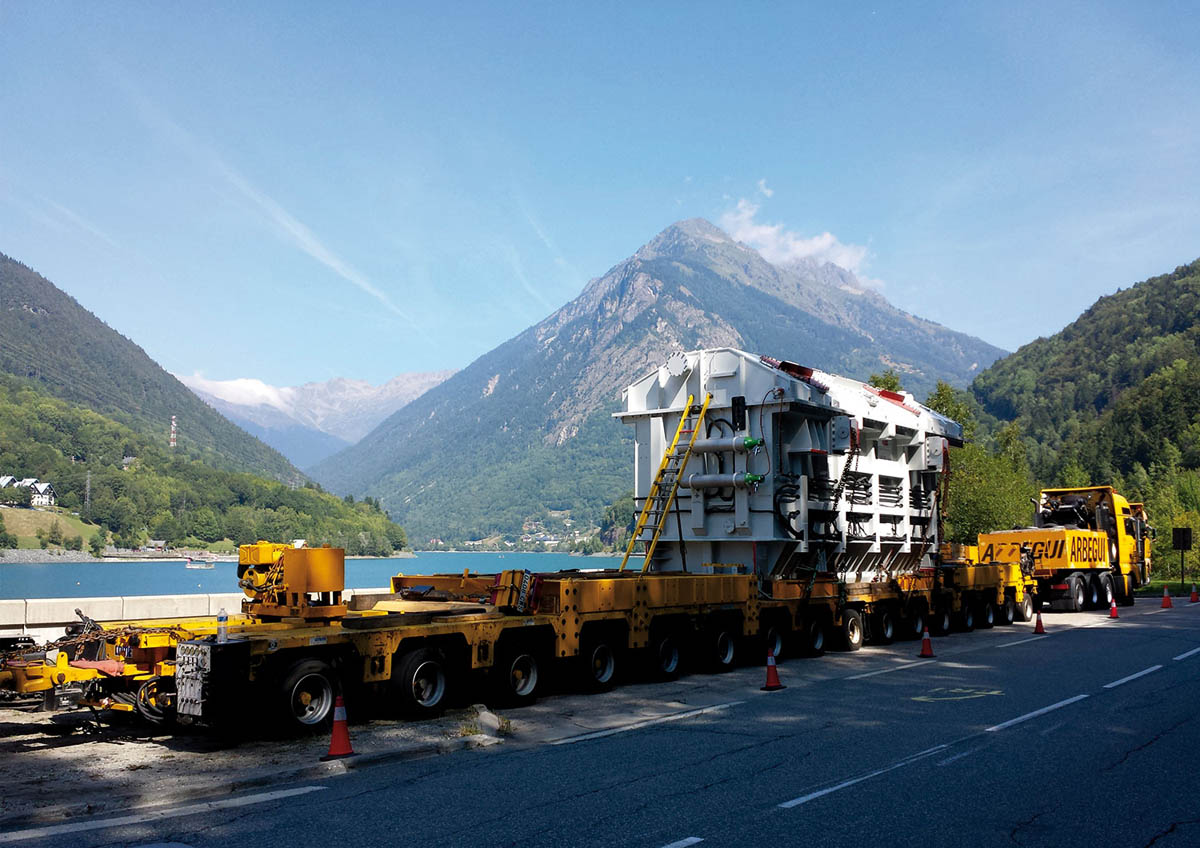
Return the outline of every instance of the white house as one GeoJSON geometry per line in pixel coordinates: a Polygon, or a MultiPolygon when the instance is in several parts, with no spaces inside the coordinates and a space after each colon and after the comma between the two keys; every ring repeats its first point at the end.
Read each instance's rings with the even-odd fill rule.
{"type": "Polygon", "coordinates": [[[24,478],[24,479],[17,481],[14,485],[19,488],[30,488],[39,482],[36,478],[24,478]]]}
{"type": "Polygon", "coordinates": [[[55,506],[57,499],[57,495],[51,483],[35,482],[29,487],[31,490],[31,506],[55,506]]]}
{"type": "Polygon", "coordinates": [[[15,477],[11,475],[0,475],[0,489],[14,486],[16,481],[15,477]]]}

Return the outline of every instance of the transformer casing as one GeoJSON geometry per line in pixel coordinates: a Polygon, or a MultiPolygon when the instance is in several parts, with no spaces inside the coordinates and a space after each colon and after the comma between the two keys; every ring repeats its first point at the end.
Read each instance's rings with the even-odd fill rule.
{"type": "Polygon", "coordinates": [[[641,507],[690,396],[698,401],[713,394],[700,439],[762,438],[765,444],[756,451],[710,451],[692,454],[651,564],[654,571],[708,571],[732,567],[772,578],[798,577],[815,572],[833,572],[850,581],[876,580],[929,565],[938,546],[936,496],[948,446],[963,443],[959,424],[918,403],[910,394],[886,392],[861,382],[728,347],[672,354],[670,361],[629,386],[623,393],[623,410],[615,416],[634,429],[634,500],[641,507]],[[765,475],[757,486],[712,488],[710,476],[747,474],[765,475]],[[705,487],[687,488],[688,477],[704,474],[705,487]]]}

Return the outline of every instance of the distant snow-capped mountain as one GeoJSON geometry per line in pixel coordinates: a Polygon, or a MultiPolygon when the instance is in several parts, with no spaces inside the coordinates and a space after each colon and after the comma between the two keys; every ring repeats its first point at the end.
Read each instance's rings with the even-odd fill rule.
{"type": "Polygon", "coordinates": [[[198,396],[227,417],[278,450],[300,467],[307,467],[358,441],[387,417],[456,372],[448,371],[403,373],[378,386],[359,380],[340,378],[298,386],[278,387],[253,378],[211,380],[198,375],[175,375],[198,396]]]}

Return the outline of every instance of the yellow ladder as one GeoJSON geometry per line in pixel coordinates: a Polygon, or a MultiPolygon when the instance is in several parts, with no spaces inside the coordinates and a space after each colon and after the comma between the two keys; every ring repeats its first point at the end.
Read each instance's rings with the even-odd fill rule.
{"type": "Polygon", "coordinates": [[[641,571],[647,571],[666,521],[694,443],[701,429],[712,395],[707,393],[703,405],[697,406],[694,402],[694,395],[690,395],[673,440],[663,457],[640,514],[619,570],[623,571],[639,541],[645,544],[644,559],[641,571]],[[643,538],[643,534],[652,526],[653,530],[650,536],[643,538]],[[680,445],[683,436],[687,436],[686,444],[680,445]]]}

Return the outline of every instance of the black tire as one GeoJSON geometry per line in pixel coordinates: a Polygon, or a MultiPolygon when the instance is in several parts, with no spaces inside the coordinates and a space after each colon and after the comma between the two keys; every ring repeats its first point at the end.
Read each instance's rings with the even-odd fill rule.
{"type": "Polygon", "coordinates": [[[1017,606],[1014,599],[1010,596],[1006,596],[1003,603],[999,608],[996,623],[1003,626],[1007,626],[1011,625],[1016,621],[1017,615],[1017,606]]]}
{"type": "Polygon", "coordinates": [[[674,680],[681,674],[683,661],[678,639],[670,634],[664,634],[653,641],[650,652],[651,666],[654,676],[661,680],[674,680]]]}
{"type": "Polygon", "coordinates": [[[329,727],[332,722],[337,684],[333,670],[326,662],[310,659],[300,661],[291,666],[281,678],[278,690],[278,704],[285,726],[295,732],[319,732],[329,727]]]}
{"type": "Polygon", "coordinates": [[[1081,575],[1073,575],[1069,581],[1069,610],[1075,612],[1083,611],[1085,609],[1087,594],[1084,580],[1081,575]]]}
{"type": "Polygon", "coordinates": [[[401,712],[406,715],[423,718],[436,716],[445,710],[448,685],[444,659],[439,652],[427,649],[417,649],[409,652],[399,659],[399,664],[392,676],[393,688],[401,712]]]}
{"type": "Polygon", "coordinates": [[[873,644],[887,645],[893,643],[895,636],[895,621],[893,613],[885,608],[873,614],[871,620],[871,640],[873,644]]]}
{"type": "Polygon", "coordinates": [[[970,632],[974,630],[976,625],[974,613],[969,605],[964,605],[958,616],[958,627],[961,632],[970,632]]]}
{"type": "Polygon", "coordinates": [[[708,670],[719,673],[728,671],[735,667],[737,656],[737,642],[732,632],[724,627],[716,627],[710,631],[707,640],[708,662],[708,670]]]}
{"type": "Polygon", "coordinates": [[[804,624],[804,646],[806,655],[812,657],[821,656],[825,651],[826,629],[822,621],[818,617],[813,617],[804,624]]]}
{"type": "Polygon", "coordinates": [[[943,607],[936,611],[931,621],[931,631],[936,635],[946,635],[952,631],[954,623],[952,612],[948,607],[943,607]]]}
{"type": "Polygon", "coordinates": [[[1032,620],[1036,614],[1035,607],[1035,602],[1034,595],[1027,591],[1024,594],[1023,599],[1019,607],[1019,616],[1021,621],[1027,622],[1032,620]]]}
{"type": "Polygon", "coordinates": [[[905,640],[913,640],[922,638],[926,623],[924,612],[920,607],[912,607],[903,619],[899,630],[901,638],[905,640]]]}
{"type": "Polygon", "coordinates": [[[990,601],[984,601],[979,608],[976,621],[976,625],[981,629],[990,629],[994,627],[997,619],[995,604],[990,601]]]}
{"type": "Polygon", "coordinates": [[[1123,575],[1117,578],[1126,589],[1124,592],[1118,592],[1118,604],[1122,606],[1133,606],[1135,602],[1134,585],[1134,580],[1132,576],[1127,576],[1123,575]]]}
{"type": "Polygon", "coordinates": [[[1080,578],[1083,580],[1085,592],[1085,609],[1095,609],[1099,607],[1101,595],[1099,588],[1098,579],[1094,579],[1080,578]]]}
{"type": "Polygon", "coordinates": [[[615,686],[620,665],[616,648],[607,640],[600,638],[589,639],[584,643],[579,657],[582,681],[585,689],[595,692],[608,691],[615,686]]]}
{"type": "Polygon", "coordinates": [[[1033,610],[1035,615],[1043,610],[1044,606],[1044,602],[1040,594],[1033,594],[1033,610]]]}
{"type": "Polygon", "coordinates": [[[842,614],[841,636],[844,649],[851,652],[859,650],[862,646],[865,634],[861,614],[858,610],[851,609],[845,609],[842,614]]]}
{"type": "Polygon", "coordinates": [[[1108,574],[1102,574],[1099,579],[1100,586],[1099,593],[1103,608],[1109,609],[1115,599],[1115,595],[1112,576],[1108,574]]]}
{"type": "Polygon", "coordinates": [[[506,646],[498,655],[492,670],[492,687],[496,701],[504,706],[523,706],[536,702],[541,682],[541,660],[531,647],[519,646],[506,646]]]}
{"type": "Polygon", "coordinates": [[[777,623],[771,623],[763,634],[764,650],[764,660],[768,650],[773,654],[777,662],[786,656],[790,633],[789,629],[777,623]]]}

